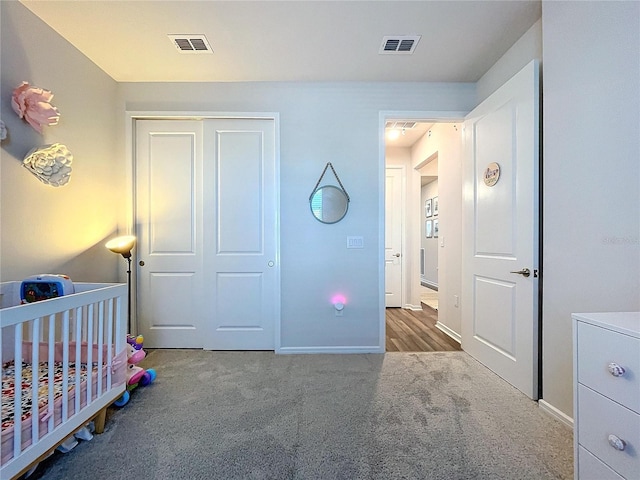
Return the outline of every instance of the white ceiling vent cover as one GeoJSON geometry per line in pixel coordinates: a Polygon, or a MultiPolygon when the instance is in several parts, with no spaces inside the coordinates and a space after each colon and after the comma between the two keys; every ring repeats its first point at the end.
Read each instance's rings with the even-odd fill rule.
{"type": "Polygon", "coordinates": [[[413,35],[411,36],[384,36],[379,52],[379,54],[412,54],[414,51],[422,35],[413,35]]]}
{"type": "Polygon", "coordinates": [[[385,128],[392,129],[412,129],[416,126],[417,122],[415,121],[387,121],[385,125],[385,128]]]}
{"type": "Polygon", "coordinates": [[[193,54],[212,54],[213,51],[205,35],[199,34],[169,34],[168,36],[172,44],[180,53],[193,54]]]}

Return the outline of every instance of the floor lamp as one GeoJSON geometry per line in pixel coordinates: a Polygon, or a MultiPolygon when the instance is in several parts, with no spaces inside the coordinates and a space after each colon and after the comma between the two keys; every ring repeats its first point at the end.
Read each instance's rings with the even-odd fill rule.
{"type": "Polygon", "coordinates": [[[105,244],[105,247],[114,253],[121,254],[127,261],[128,268],[127,273],[128,299],[128,334],[131,334],[131,268],[132,256],[131,251],[135,245],[136,241],[136,236],[122,236],[111,240],[105,244]]]}

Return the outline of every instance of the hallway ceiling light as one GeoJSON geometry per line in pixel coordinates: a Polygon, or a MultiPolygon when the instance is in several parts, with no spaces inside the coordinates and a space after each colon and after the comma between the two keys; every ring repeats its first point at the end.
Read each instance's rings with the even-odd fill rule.
{"type": "Polygon", "coordinates": [[[400,137],[400,131],[396,129],[388,129],[386,135],[388,140],[394,140],[400,137]]]}

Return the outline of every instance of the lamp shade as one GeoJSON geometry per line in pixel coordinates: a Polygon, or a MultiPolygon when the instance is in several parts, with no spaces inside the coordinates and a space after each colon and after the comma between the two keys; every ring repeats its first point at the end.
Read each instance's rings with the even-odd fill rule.
{"type": "Polygon", "coordinates": [[[130,255],[131,251],[135,245],[136,241],[136,237],[129,235],[115,238],[106,243],[105,246],[107,248],[112,252],[120,254],[124,256],[130,255]]]}

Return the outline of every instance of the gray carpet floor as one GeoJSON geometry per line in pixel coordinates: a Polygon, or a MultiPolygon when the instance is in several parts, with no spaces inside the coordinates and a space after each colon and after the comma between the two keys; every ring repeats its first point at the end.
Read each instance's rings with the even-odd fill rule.
{"type": "Polygon", "coordinates": [[[105,431],[66,454],[57,453],[43,462],[31,478],[54,479],[343,479],[571,479],[573,474],[572,431],[540,410],[532,401],[463,352],[421,353],[390,353],[383,355],[276,355],[271,352],[217,352],[190,350],[152,350],[142,366],[156,369],[158,375],[154,384],[134,390],[130,402],[122,409],[110,409],[105,431]]]}

